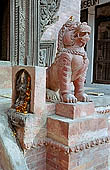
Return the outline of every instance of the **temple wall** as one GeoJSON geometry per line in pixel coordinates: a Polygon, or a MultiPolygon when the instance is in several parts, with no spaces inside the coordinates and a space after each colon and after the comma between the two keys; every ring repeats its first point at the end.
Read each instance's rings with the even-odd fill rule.
{"type": "Polygon", "coordinates": [[[0,66],[0,89],[7,88],[12,88],[12,67],[11,66],[1,65],[0,66]]]}

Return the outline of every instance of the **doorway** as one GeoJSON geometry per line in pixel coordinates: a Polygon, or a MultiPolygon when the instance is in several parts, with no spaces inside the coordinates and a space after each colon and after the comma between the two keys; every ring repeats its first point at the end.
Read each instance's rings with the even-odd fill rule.
{"type": "Polygon", "coordinates": [[[95,26],[95,41],[94,64],[94,71],[93,80],[95,83],[110,84],[110,3],[109,3],[96,7],[96,11],[95,26]]]}
{"type": "Polygon", "coordinates": [[[10,40],[10,0],[1,0],[0,11],[0,60],[5,61],[9,61],[10,59],[10,54],[9,56],[10,52],[9,48],[10,44],[9,42],[10,40]]]}

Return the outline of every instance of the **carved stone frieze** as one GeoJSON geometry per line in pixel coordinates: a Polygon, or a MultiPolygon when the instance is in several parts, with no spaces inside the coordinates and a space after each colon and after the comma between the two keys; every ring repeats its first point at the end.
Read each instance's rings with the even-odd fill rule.
{"type": "Polygon", "coordinates": [[[17,65],[18,63],[19,49],[19,41],[18,37],[19,31],[19,0],[15,0],[14,7],[15,11],[14,9],[14,19],[13,17],[14,21],[14,35],[16,35],[12,38],[14,38],[14,63],[13,64],[17,65]]]}
{"type": "Polygon", "coordinates": [[[39,19],[39,1],[41,0],[15,0],[14,2],[14,0],[10,2],[12,4],[10,5],[12,10],[11,9],[10,25],[11,29],[10,43],[11,41],[10,53],[12,64],[13,65],[38,65],[38,61],[39,45],[39,24],[40,26],[39,19]]]}
{"type": "Polygon", "coordinates": [[[56,18],[55,15],[59,8],[60,4],[60,1],[62,0],[40,0],[40,26],[41,32],[40,30],[41,37],[44,31],[45,31],[46,27],[47,26],[51,24],[56,22],[58,19],[58,15],[56,18]]]}
{"type": "Polygon", "coordinates": [[[24,65],[25,63],[25,35],[26,31],[25,22],[25,12],[26,8],[25,10],[26,4],[26,0],[20,0],[19,3],[19,64],[20,64],[24,65]]]}

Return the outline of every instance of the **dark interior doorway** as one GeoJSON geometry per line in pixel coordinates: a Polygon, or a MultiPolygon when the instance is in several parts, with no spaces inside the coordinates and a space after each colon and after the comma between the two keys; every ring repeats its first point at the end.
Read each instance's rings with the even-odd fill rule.
{"type": "Polygon", "coordinates": [[[0,9],[0,60],[5,61],[9,61],[10,59],[9,53],[10,55],[9,48],[10,32],[10,0],[1,0],[0,9]]]}
{"type": "Polygon", "coordinates": [[[109,3],[96,7],[96,11],[95,26],[95,45],[94,62],[94,72],[93,81],[96,83],[110,84],[110,3],[109,3]]]}
{"type": "Polygon", "coordinates": [[[88,8],[86,9],[81,10],[80,21],[83,22],[88,22],[88,8]]]}

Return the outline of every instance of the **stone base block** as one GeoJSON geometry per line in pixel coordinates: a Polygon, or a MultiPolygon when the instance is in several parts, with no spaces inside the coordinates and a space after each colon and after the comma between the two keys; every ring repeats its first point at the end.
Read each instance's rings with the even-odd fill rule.
{"type": "Polygon", "coordinates": [[[88,148],[84,148],[79,150],[79,152],[71,151],[71,150],[67,152],[66,150],[68,149],[64,146],[66,145],[63,146],[59,143],[55,143],[54,141],[50,140],[48,144],[47,142],[47,161],[46,159],[47,165],[47,170],[108,170],[109,168],[109,152],[110,144],[108,143],[100,143],[99,145],[95,144],[95,145],[88,148]]]}
{"type": "Polygon", "coordinates": [[[90,115],[95,113],[95,110],[93,102],[83,102],[85,103],[81,102],[79,102],[75,104],[62,103],[56,104],[56,113],[57,115],[73,119],[86,116],[90,115]]]}
{"type": "Polygon", "coordinates": [[[71,146],[77,143],[87,141],[91,139],[93,139],[99,136],[101,137],[107,135],[108,135],[108,130],[107,132],[108,124],[106,118],[104,115],[95,115],[97,114],[90,116],[86,116],[86,117],[73,120],[56,115],[49,116],[48,118],[47,125],[48,137],[52,139],[61,143],[62,144],[69,146],[71,146]]]}
{"type": "Polygon", "coordinates": [[[9,120],[12,126],[13,134],[19,142],[20,145],[23,150],[28,149],[29,149],[34,146],[34,147],[40,144],[41,146],[45,141],[45,139],[47,132],[45,125],[46,121],[46,117],[44,117],[44,115],[41,117],[36,116],[36,114],[27,113],[29,114],[27,114],[15,112],[17,111],[14,109],[9,109],[7,113],[9,120]]]}
{"type": "Polygon", "coordinates": [[[46,147],[44,146],[40,146],[32,148],[26,152],[24,156],[25,156],[26,162],[29,169],[30,170],[46,170],[46,147]]]}

